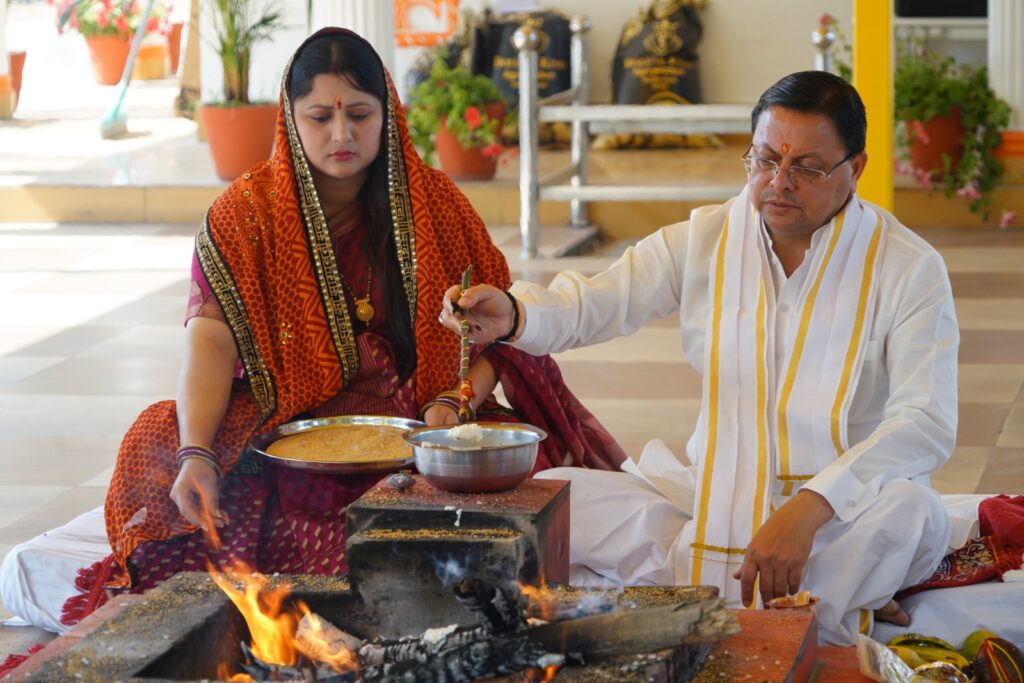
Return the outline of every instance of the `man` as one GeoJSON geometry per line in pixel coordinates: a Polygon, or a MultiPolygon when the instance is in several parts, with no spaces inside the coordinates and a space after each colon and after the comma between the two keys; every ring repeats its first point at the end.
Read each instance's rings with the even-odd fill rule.
{"type": "Polygon", "coordinates": [[[485,285],[447,292],[441,321],[456,330],[452,299],[470,312],[474,342],[506,341],[532,353],[556,352],[630,334],[646,322],[679,312],[684,356],[703,374],[702,415],[686,450],[693,467],[664,457],[664,445],[652,441],[637,464],[623,464],[628,473],[552,470],[548,476],[572,480],[571,560],[575,577],[630,583],[718,585],[727,599],[748,605],[808,589],[822,600],[816,611],[824,640],[848,645],[858,632],[869,632],[873,618],[907,625],[909,619],[892,597],[898,590],[929,577],[947,550],[951,526],[937,494],[927,486],[927,475],[948,459],[954,446],[957,415],[956,369],[958,333],[948,276],[938,253],[889,214],[857,197],[855,188],[867,162],[864,106],[854,87],[825,72],[800,72],[780,80],[764,93],[752,112],[753,144],[743,159],[749,176],[744,192],[723,205],[698,208],[687,222],[668,226],[640,242],[604,272],[591,278],[566,271],[547,288],[516,282],[510,295],[485,285]]]}

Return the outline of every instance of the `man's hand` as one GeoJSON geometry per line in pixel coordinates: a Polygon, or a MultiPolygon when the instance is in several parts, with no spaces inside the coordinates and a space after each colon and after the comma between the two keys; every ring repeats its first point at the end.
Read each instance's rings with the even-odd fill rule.
{"type": "Polygon", "coordinates": [[[833,509],[823,497],[811,491],[801,491],[772,515],[755,534],[746,550],[743,565],[733,576],[741,581],[741,598],[744,605],[749,606],[753,600],[754,581],[759,578],[759,589],[763,602],[800,591],[801,574],[812,549],[815,534],[833,515],[833,509]]]}
{"type": "Polygon", "coordinates": [[[510,332],[514,318],[513,307],[507,295],[501,290],[489,285],[477,285],[462,293],[460,287],[456,285],[448,289],[445,293],[439,320],[442,324],[456,333],[460,332],[460,317],[452,308],[453,301],[467,313],[470,321],[470,338],[474,343],[485,344],[510,332]]]}

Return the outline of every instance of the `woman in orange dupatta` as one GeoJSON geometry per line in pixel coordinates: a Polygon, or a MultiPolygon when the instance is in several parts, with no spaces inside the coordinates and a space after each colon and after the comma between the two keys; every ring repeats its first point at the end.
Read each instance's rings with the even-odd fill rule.
{"type": "MultiPolygon", "coordinates": [[[[285,468],[261,462],[244,450],[249,438],[303,415],[376,414],[425,419],[430,425],[455,421],[452,409],[434,398],[457,385],[459,345],[438,321],[437,301],[471,263],[475,280],[509,287],[509,268],[466,198],[444,174],[425,166],[413,150],[395,90],[378,56],[364,39],[342,29],[325,29],[304,42],[284,72],[274,155],[237,179],[212,206],[197,237],[186,354],[177,400],[154,404],[137,419],[121,445],[104,512],[113,555],[80,572],[77,585],[82,592],[65,603],[64,623],[74,623],[105,601],[109,589],[145,590],[179,571],[202,571],[231,557],[263,572],[338,574],[346,571],[344,509],[383,475],[329,475],[285,468]],[[214,550],[203,535],[215,529],[222,545],[214,550]]],[[[498,408],[490,394],[499,379],[518,417],[548,431],[536,469],[565,464],[615,470],[626,454],[566,388],[555,363],[497,344],[478,353],[471,372],[478,395],[473,401],[482,419],[498,408]]]]}

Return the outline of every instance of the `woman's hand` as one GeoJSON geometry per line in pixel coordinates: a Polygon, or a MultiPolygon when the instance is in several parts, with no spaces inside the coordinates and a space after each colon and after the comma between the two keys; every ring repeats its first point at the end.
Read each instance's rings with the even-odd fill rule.
{"type": "Polygon", "coordinates": [[[460,332],[460,316],[453,311],[452,305],[453,301],[468,313],[470,324],[470,340],[477,344],[489,343],[510,333],[514,318],[512,304],[505,292],[490,285],[477,285],[461,293],[461,286],[455,285],[448,289],[445,293],[439,320],[443,325],[456,332],[460,332]]]}
{"type": "Polygon", "coordinates": [[[455,425],[459,424],[457,412],[447,405],[439,404],[434,404],[427,408],[423,417],[424,422],[429,426],[455,425]]]}
{"type": "Polygon", "coordinates": [[[214,526],[221,527],[229,521],[227,515],[219,508],[218,475],[213,466],[196,457],[184,461],[175,482],[170,491],[170,497],[174,501],[183,517],[189,522],[207,532],[211,531],[208,524],[212,521],[214,526]]]}

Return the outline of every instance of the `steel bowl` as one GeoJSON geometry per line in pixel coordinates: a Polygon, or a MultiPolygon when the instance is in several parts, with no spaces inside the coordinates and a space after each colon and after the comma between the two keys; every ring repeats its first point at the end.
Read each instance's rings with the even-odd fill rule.
{"type": "Polygon", "coordinates": [[[355,415],[317,418],[296,421],[283,424],[268,432],[255,436],[250,440],[249,448],[267,460],[290,468],[336,473],[362,473],[380,471],[396,470],[411,464],[413,457],[411,448],[408,456],[383,460],[348,462],[332,461],[310,461],[283,457],[270,454],[266,449],[275,441],[284,437],[304,432],[330,428],[342,425],[384,425],[409,430],[421,427],[425,424],[417,420],[385,416],[374,416],[355,415]]]}
{"type": "Polygon", "coordinates": [[[416,469],[435,487],[449,492],[470,493],[483,493],[501,491],[512,488],[528,477],[534,467],[540,442],[548,436],[545,432],[531,425],[503,423],[479,423],[484,437],[480,442],[471,442],[452,438],[449,434],[450,426],[429,427],[412,430],[405,435],[406,441],[412,445],[416,469]]]}

